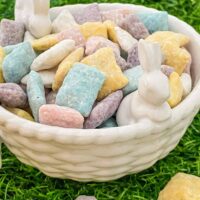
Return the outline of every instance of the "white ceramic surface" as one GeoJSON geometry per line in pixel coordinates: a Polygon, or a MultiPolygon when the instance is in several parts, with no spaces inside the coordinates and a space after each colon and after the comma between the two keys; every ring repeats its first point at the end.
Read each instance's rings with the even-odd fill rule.
{"type": "MultiPolygon", "coordinates": [[[[124,126],[116,128],[87,130],[66,129],[33,123],[20,118],[0,107],[0,135],[3,141],[10,151],[14,153],[21,162],[36,167],[48,176],[81,181],[106,181],[116,179],[128,174],[137,173],[150,167],[159,160],[167,156],[169,152],[173,150],[177,145],[200,108],[200,58],[199,54],[200,50],[200,37],[196,31],[189,25],[170,15],[169,20],[171,30],[185,34],[191,38],[191,42],[187,47],[192,54],[193,62],[192,66],[193,88],[192,92],[176,107],[172,111],[171,121],[156,123],[149,120],[141,121],[132,125],[124,126]]],[[[136,12],[143,11],[155,11],[141,6],[118,4],[101,4],[101,9],[105,10],[122,7],[127,7],[132,9],[136,12]]],[[[59,8],[54,8],[50,11],[51,19],[55,18],[62,9],[69,8],[71,12],[75,12],[85,5],[75,5],[59,8]]]]}

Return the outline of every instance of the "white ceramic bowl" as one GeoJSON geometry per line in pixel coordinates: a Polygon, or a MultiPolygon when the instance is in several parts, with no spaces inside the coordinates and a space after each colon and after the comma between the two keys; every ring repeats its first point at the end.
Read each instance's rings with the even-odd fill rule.
{"type": "MultiPolygon", "coordinates": [[[[145,124],[141,122],[133,125],[115,128],[89,130],[67,129],[56,127],[52,127],[27,121],[14,115],[7,111],[2,107],[0,107],[0,135],[3,141],[10,151],[15,154],[20,161],[26,164],[36,167],[48,176],[81,181],[106,181],[116,179],[128,174],[137,173],[150,167],[159,160],[163,158],[176,147],[188,127],[197,113],[200,107],[200,37],[196,31],[189,25],[173,16],[169,17],[170,30],[188,35],[191,39],[191,43],[187,47],[192,54],[193,63],[192,66],[193,89],[190,95],[172,111],[172,120],[167,123],[157,124],[149,122],[145,124]]],[[[123,4],[100,4],[101,9],[105,10],[123,7],[128,7],[136,11],[155,11],[155,10],[139,6],[123,4]]],[[[69,8],[71,12],[75,12],[85,5],[75,5],[50,9],[51,17],[55,17],[59,13],[61,9],[69,8]]]]}

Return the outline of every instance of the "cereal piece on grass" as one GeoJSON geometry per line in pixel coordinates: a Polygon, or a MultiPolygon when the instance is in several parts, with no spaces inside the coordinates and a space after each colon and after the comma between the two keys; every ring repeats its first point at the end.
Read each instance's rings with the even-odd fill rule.
{"type": "Polygon", "coordinates": [[[40,107],[39,112],[39,122],[43,124],[54,126],[62,127],[67,128],[83,128],[83,124],[84,120],[83,116],[77,111],[71,108],[59,106],[54,104],[50,104],[48,105],[44,105],[40,107]]]}
{"type": "Polygon", "coordinates": [[[98,4],[96,3],[92,3],[94,4],[91,4],[85,7],[78,12],[74,13],[74,17],[77,23],[79,24],[83,24],[87,22],[100,22],[102,21],[101,16],[101,15],[98,4]]]}
{"type": "Polygon", "coordinates": [[[59,43],[59,41],[56,37],[56,36],[52,34],[53,35],[48,35],[39,39],[34,40],[31,42],[32,46],[35,51],[45,51],[52,47],[58,43],[59,43]]]}
{"type": "Polygon", "coordinates": [[[58,33],[66,29],[70,28],[74,26],[78,26],[78,25],[75,20],[71,13],[67,10],[63,10],[57,17],[53,22],[52,25],[52,32],[54,33],[58,33]]]}
{"type": "Polygon", "coordinates": [[[1,83],[0,86],[0,102],[5,105],[9,107],[16,108],[14,107],[23,108],[27,105],[27,96],[26,94],[20,86],[14,83],[1,83]]]}
{"type": "Polygon", "coordinates": [[[6,108],[6,109],[14,114],[15,114],[20,117],[26,119],[30,121],[34,121],[33,117],[27,112],[24,110],[17,108],[6,108]]]}
{"type": "Polygon", "coordinates": [[[104,122],[114,115],[119,106],[120,103],[123,97],[123,92],[120,90],[111,94],[101,101],[93,108],[89,116],[85,121],[84,126],[84,128],[89,129],[93,129],[99,126],[104,122]]]}
{"type": "Polygon", "coordinates": [[[189,64],[191,63],[191,56],[189,52],[184,48],[181,48],[189,42],[189,38],[186,36],[182,34],[168,31],[158,31],[148,37],[146,40],[152,42],[156,42],[160,44],[162,52],[163,52],[165,59],[164,64],[168,65],[175,68],[175,71],[180,75],[182,74],[188,65],[189,64]]]}
{"type": "Polygon", "coordinates": [[[52,91],[46,95],[46,100],[47,104],[55,104],[57,93],[57,92],[52,91]]]}
{"type": "Polygon", "coordinates": [[[174,72],[170,75],[169,79],[170,93],[170,98],[168,100],[169,105],[173,108],[174,107],[180,103],[182,99],[183,95],[183,86],[181,80],[181,79],[178,73],[174,72]]]}
{"type": "Polygon", "coordinates": [[[117,35],[117,39],[119,44],[123,51],[124,50],[126,52],[130,51],[133,47],[134,45],[138,43],[138,41],[134,38],[126,31],[122,29],[119,27],[115,27],[116,35],[117,35]]]}
{"type": "Polygon", "coordinates": [[[199,200],[200,194],[200,189],[199,191],[200,185],[200,178],[196,176],[183,173],[179,173],[174,176],[160,193],[158,199],[159,200],[199,200]]]}
{"type": "Polygon", "coordinates": [[[125,8],[119,8],[121,9],[117,9],[104,11],[101,12],[102,16],[102,20],[104,21],[108,20],[112,21],[117,25],[119,25],[120,22],[131,14],[133,13],[133,11],[129,9],[125,8]]]}
{"type": "Polygon", "coordinates": [[[3,75],[6,82],[20,83],[21,79],[27,74],[30,72],[30,67],[33,61],[36,57],[36,55],[32,48],[31,44],[28,42],[24,42],[14,49],[11,53],[6,56],[3,62],[3,75]]]}
{"type": "Polygon", "coordinates": [[[102,124],[97,128],[107,128],[118,127],[116,120],[112,117],[107,120],[102,124]]]}
{"type": "MultiPolygon", "coordinates": [[[[52,84],[57,70],[57,67],[49,70],[43,70],[38,72],[39,76],[40,75],[42,80],[45,87],[46,88],[52,88],[52,84]]],[[[26,84],[27,84],[28,79],[30,75],[31,74],[28,74],[22,78],[21,83],[26,84]]]]}
{"type": "Polygon", "coordinates": [[[102,86],[104,82],[105,78],[104,74],[100,72],[97,68],[86,65],[80,63],[76,63],[69,72],[68,74],[65,78],[62,86],[59,90],[56,99],[56,104],[62,106],[70,107],[78,111],[85,117],[87,117],[90,113],[92,109],[92,107],[97,97],[98,93],[102,86]]]}
{"type": "Polygon", "coordinates": [[[74,51],[69,55],[59,64],[58,69],[55,76],[52,87],[53,91],[56,91],[61,87],[65,77],[75,62],[78,62],[83,58],[84,54],[84,50],[81,46],[81,48],[79,48],[74,51]]]}
{"type": "Polygon", "coordinates": [[[115,29],[115,27],[117,25],[113,24],[115,23],[109,20],[106,21],[102,23],[105,24],[106,28],[107,28],[108,38],[115,43],[118,43],[117,37],[115,29]]]}
{"type": "Polygon", "coordinates": [[[145,26],[148,29],[149,33],[153,33],[157,31],[168,31],[169,27],[168,26],[168,13],[165,11],[161,11],[157,12],[153,12],[155,13],[147,12],[142,12],[137,14],[137,15],[141,21],[145,26]]]}
{"type": "Polygon", "coordinates": [[[106,78],[106,79],[102,88],[98,96],[98,100],[101,100],[113,92],[114,92],[124,87],[128,84],[128,80],[123,74],[120,68],[116,63],[114,54],[112,48],[111,48],[105,47],[107,48],[102,48],[97,51],[93,54],[83,59],[81,62],[90,66],[94,66],[105,74],[106,78]]]}
{"type": "Polygon", "coordinates": [[[183,98],[187,97],[190,93],[192,89],[192,79],[190,75],[186,73],[183,73],[181,76],[181,80],[183,87],[183,98]]]}
{"type": "Polygon", "coordinates": [[[119,26],[123,29],[130,33],[133,37],[139,40],[139,39],[143,39],[149,36],[149,33],[147,29],[137,16],[134,14],[129,15],[128,17],[121,21],[119,26]]]}
{"type": "Polygon", "coordinates": [[[49,49],[43,53],[38,56],[33,62],[31,66],[31,69],[35,71],[39,71],[56,67],[62,60],[74,50],[75,46],[75,42],[72,40],[64,40],[49,49]]]}
{"type": "Polygon", "coordinates": [[[90,37],[93,36],[101,36],[105,38],[108,38],[106,25],[100,22],[87,22],[81,25],[80,26],[81,33],[82,33],[86,40],[90,37]]]}
{"type": "Polygon", "coordinates": [[[74,27],[76,26],[69,28],[57,34],[56,33],[56,38],[60,41],[67,39],[70,39],[75,41],[75,45],[78,47],[83,47],[85,44],[85,39],[79,27],[74,27]]]}
{"type": "Polygon", "coordinates": [[[142,66],[138,66],[133,68],[132,68],[125,71],[124,70],[124,75],[127,77],[129,82],[126,87],[123,88],[123,94],[126,95],[127,95],[133,92],[138,89],[139,80],[143,73],[143,71],[141,67],[142,66]]]}
{"type": "Polygon", "coordinates": [[[169,76],[176,70],[174,68],[167,65],[163,65],[161,66],[161,70],[167,77],[171,77],[169,76]]]}
{"type": "Polygon", "coordinates": [[[0,48],[0,83],[4,83],[5,81],[3,76],[3,72],[2,67],[3,61],[5,57],[5,52],[3,48],[1,46],[0,48]]]}
{"type": "Polygon", "coordinates": [[[140,65],[140,63],[138,53],[138,43],[135,43],[132,47],[128,52],[128,55],[127,62],[130,66],[131,68],[136,66],[140,65]]]}
{"type": "Polygon", "coordinates": [[[43,82],[40,76],[37,72],[33,71],[31,71],[29,75],[29,78],[27,82],[27,93],[30,107],[32,111],[35,121],[38,122],[39,118],[39,109],[42,105],[46,104],[45,92],[43,82]]]}
{"type": "Polygon", "coordinates": [[[19,22],[14,21],[12,20],[4,19],[1,21],[0,28],[1,29],[0,36],[0,45],[4,47],[5,46],[17,44],[23,41],[25,29],[23,24],[19,22]]]}

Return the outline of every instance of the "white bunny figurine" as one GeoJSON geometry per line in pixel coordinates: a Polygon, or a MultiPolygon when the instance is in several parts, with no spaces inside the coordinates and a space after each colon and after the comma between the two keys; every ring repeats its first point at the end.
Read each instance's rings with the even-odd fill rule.
{"type": "Polygon", "coordinates": [[[40,38],[51,33],[52,25],[49,14],[50,2],[50,0],[16,0],[15,9],[15,20],[21,22],[25,24],[26,28],[34,37],[39,38],[40,38]]]}
{"type": "Polygon", "coordinates": [[[117,122],[119,126],[128,125],[136,123],[141,120],[149,119],[154,122],[162,122],[171,118],[171,109],[167,102],[168,97],[169,99],[170,93],[168,79],[161,71],[162,53],[159,44],[155,43],[151,43],[144,40],[140,40],[138,44],[139,58],[141,65],[143,69],[143,74],[139,81],[138,91],[132,93],[126,97],[125,97],[120,106],[117,113],[117,122]]]}

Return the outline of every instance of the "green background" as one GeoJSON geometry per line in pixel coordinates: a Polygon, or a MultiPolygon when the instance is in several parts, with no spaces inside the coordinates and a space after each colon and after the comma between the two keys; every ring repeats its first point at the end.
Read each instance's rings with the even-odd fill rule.
{"type": "MultiPolygon", "coordinates": [[[[198,114],[182,140],[173,152],[166,158],[159,162],[151,168],[139,174],[127,176],[118,180],[106,183],[80,183],[69,180],[62,180],[50,178],[33,168],[22,164],[16,159],[14,155],[9,152],[5,146],[3,146],[3,169],[0,170],[0,199],[5,199],[10,200],[14,199],[19,200],[30,200],[34,199],[39,200],[47,199],[52,200],[73,200],[79,195],[83,194],[88,195],[95,195],[98,200],[105,200],[109,199],[122,200],[156,200],[160,191],[174,174],[178,172],[184,172],[200,176],[200,114],[198,114]]],[[[200,32],[200,0],[162,0],[158,1],[148,0],[132,0],[130,1],[124,0],[119,1],[125,3],[141,4],[146,6],[168,11],[171,14],[176,16],[192,25],[196,30],[200,32]]],[[[13,18],[13,14],[14,0],[0,0],[0,18],[13,18]]],[[[55,6],[67,4],[94,2],[92,1],[82,0],[78,1],[70,0],[51,0],[51,6],[55,6]]],[[[100,2],[120,2],[118,1],[108,1],[97,1],[100,2]]]]}

